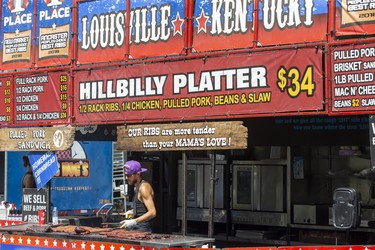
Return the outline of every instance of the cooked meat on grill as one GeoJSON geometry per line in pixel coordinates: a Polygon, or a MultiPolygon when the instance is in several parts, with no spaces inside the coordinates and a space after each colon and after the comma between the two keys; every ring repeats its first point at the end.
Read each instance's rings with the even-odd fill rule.
{"type": "Polygon", "coordinates": [[[68,225],[64,226],[52,227],[52,231],[55,232],[62,232],[74,235],[75,234],[86,234],[104,232],[108,232],[114,230],[110,228],[96,228],[85,226],[81,226],[78,228],[77,226],[73,225],[68,225]]]}

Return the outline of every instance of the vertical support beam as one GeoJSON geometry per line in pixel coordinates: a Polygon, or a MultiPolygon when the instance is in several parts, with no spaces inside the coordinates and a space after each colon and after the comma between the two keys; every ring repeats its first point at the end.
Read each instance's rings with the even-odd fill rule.
{"type": "Polygon", "coordinates": [[[126,13],[125,30],[125,54],[124,56],[125,60],[129,60],[130,54],[130,41],[131,37],[130,30],[130,11],[131,7],[130,0],[126,0],[126,13]]]}
{"type": "Polygon", "coordinates": [[[187,206],[186,195],[186,180],[187,164],[187,160],[186,151],[183,151],[182,154],[182,193],[181,197],[182,201],[181,218],[181,232],[183,236],[185,236],[187,232],[187,225],[186,210],[187,206]]]}
{"type": "Polygon", "coordinates": [[[216,156],[214,151],[210,151],[212,152],[211,155],[212,155],[211,160],[210,183],[209,196],[209,207],[208,226],[208,237],[211,238],[213,237],[214,231],[214,203],[215,199],[214,194],[215,188],[216,174],[216,170],[215,166],[216,156]]]}

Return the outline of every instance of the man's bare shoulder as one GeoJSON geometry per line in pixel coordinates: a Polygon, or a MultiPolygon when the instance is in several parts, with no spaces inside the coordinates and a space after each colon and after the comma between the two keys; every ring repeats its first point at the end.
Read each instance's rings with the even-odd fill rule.
{"type": "Polygon", "coordinates": [[[149,183],[145,181],[143,181],[139,189],[139,192],[143,195],[144,195],[148,194],[153,193],[153,189],[150,183],[149,183]]]}

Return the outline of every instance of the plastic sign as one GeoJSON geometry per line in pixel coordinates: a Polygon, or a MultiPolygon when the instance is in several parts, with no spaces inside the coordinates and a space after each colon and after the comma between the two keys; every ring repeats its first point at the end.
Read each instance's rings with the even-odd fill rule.
{"type": "Polygon", "coordinates": [[[38,190],[42,188],[45,184],[52,179],[55,174],[59,171],[57,156],[51,152],[36,152],[38,153],[33,153],[29,154],[29,158],[33,173],[37,186],[38,190]]]}

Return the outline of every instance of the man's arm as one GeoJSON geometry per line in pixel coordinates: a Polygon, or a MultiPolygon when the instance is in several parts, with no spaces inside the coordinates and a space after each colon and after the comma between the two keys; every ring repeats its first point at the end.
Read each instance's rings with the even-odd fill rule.
{"type": "Polygon", "coordinates": [[[24,178],[23,179],[23,187],[26,188],[30,188],[34,186],[34,177],[30,174],[26,174],[24,178]]]}

